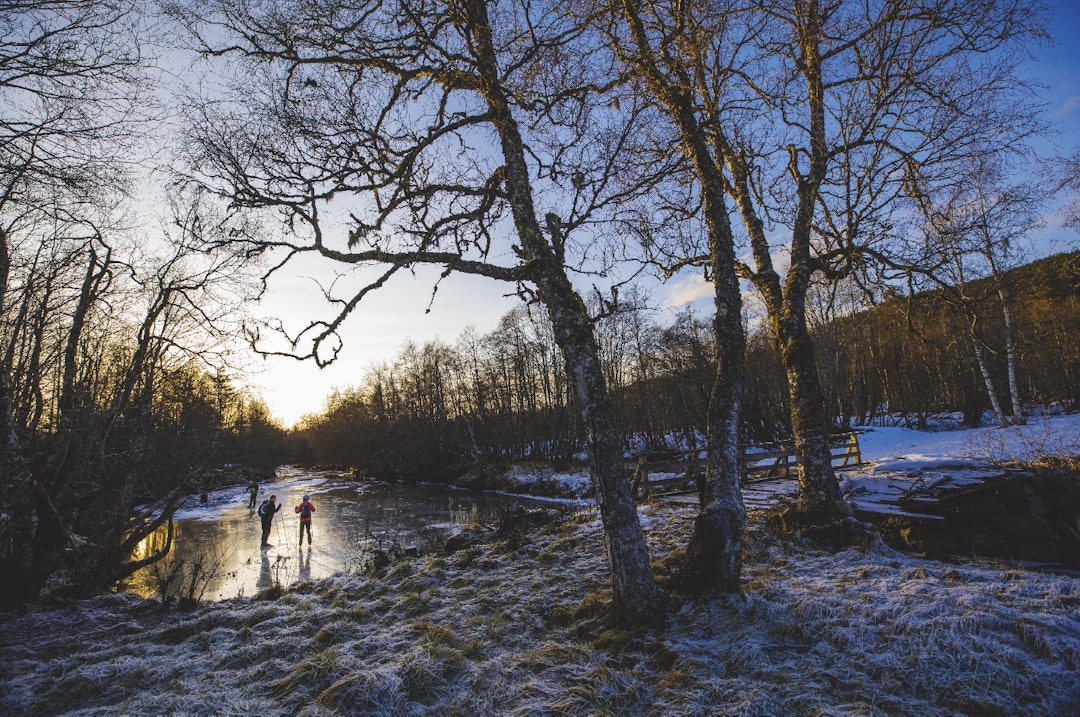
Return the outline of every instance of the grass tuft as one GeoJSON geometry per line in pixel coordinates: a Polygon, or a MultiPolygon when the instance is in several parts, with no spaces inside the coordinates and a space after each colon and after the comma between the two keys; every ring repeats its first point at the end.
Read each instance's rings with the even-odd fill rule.
{"type": "Polygon", "coordinates": [[[447,677],[448,670],[447,665],[436,660],[426,653],[411,653],[406,656],[401,665],[400,672],[402,689],[409,698],[427,705],[437,702],[446,693],[447,677]]]}
{"type": "Polygon", "coordinates": [[[319,694],[317,700],[318,704],[333,708],[342,714],[367,715],[374,717],[387,717],[408,714],[407,701],[402,691],[401,680],[398,676],[387,670],[370,671],[364,670],[348,673],[319,694]]]}
{"type": "Polygon", "coordinates": [[[326,682],[337,673],[340,661],[338,648],[332,648],[313,653],[304,658],[292,669],[288,675],[271,686],[271,693],[278,701],[305,702],[313,691],[320,692],[318,686],[326,682]]]}

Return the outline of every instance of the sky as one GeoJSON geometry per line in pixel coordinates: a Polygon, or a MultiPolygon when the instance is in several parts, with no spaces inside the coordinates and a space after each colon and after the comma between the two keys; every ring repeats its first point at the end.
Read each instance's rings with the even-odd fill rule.
{"type": "MultiPolygon", "coordinates": [[[[344,344],[337,361],[322,370],[312,362],[279,357],[256,359],[249,366],[248,386],[264,398],[273,415],[289,427],[306,414],[319,414],[332,390],[357,385],[368,368],[383,361],[392,361],[408,340],[420,345],[438,338],[450,344],[470,325],[483,335],[495,329],[499,318],[520,302],[516,296],[506,296],[512,285],[485,278],[454,275],[443,282],[434,301],[430,300],[435,270],[418,270],[415,275],[396,276],[388,285],[363,300],[341,331],[344,344]]],[[[1080,45],[1072,40],[1080,26],[1080,0],[1057,0],[1051,4],[1050,27],[1056,43],[1035,49],[1029,75],[1046,88],[1039,90],[1045,102],[1044,118],[1054,129],[1040,150],[1045,154],[1069,155],[1080,149],[1080,45]]],[[[258,314],[278,317],[294,328],[310,317],[303,313],[316,286],[312,275],[299,271],[276,279],[258,314]]],[[[711,289],[698,274],[683,273],[664,284],[651,287],[652,299],[661,309],[673,313],[691,301],[702,313],[711,310],[711,289]]],[[[1043,256],[1075,248],[1078,237],[1074,231],[1062,228],[1060,217],[1052,209],[1034,254],[1043,256]]]]}
{"type": "MultiPolygon", "coordinates": [[[[305,414],[319,413],[333,389],[358,385],[366,370],[382,361],[391,361],[409,340],[421,345],[437,338],[452,344],[470,324],[483,334],[494,330],[500,317],[520,302],[516,297],[507,298],[503,295],[514,288],[511,284],[456,275],[445,278],[435,300],[431,302],[432,280],[437,271],[419,269],[415,275],[406,274],[396,277],[385,287],[365,298],[342,329],[343,347],[336,361],[321,370],[314,362],[275,356],[256,361],[249,367],[251,387],[262,396],[274,415],[288,427],[305,414]]],[[[271,284],[271,294],[261,311],[277,317],[294,327],[310,318],[304,312],[315,286],[311,278],[297,277],[271,284]]]]}

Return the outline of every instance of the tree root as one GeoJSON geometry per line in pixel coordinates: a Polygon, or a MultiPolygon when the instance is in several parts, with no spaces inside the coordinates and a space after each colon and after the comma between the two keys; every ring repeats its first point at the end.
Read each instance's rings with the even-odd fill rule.
{"type": "Polygon", "coordinates": [[[796,502],[786,501],[766,513],[764,523],[768,531],[780,537],[797,538],[822,548],[834,551],[838,551],[851,547],[867,549],[881,540],[880,534],[874,526],[860,521],[850,516],[838,516],[834,513],[810,512],[801,510],[796,502]]]}

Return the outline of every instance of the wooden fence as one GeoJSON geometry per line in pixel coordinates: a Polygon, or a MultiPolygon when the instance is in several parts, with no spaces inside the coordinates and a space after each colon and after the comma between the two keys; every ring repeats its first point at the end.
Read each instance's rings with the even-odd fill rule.
{"type": "MultiPolygon", "coordinates": [[[[703,475],[704,467],[698,451],[663,450],[642,452],[636,456],[632,485],[634,495],[646,498],[658,493],[692,492],[696,490],[697,482],[703,475]],[[651,474],[662,474],[666,477],[652,479],[651,474]]],[[[783,441],[747,448],[743,454],[743,471],[742,482],[747,483],[790,477],[796,472],[796,464],[791,441],[783,441]]],[[[862,461],[857,430],[829,435],[833,468],[843,468],[861,465],[862,461]]]]}

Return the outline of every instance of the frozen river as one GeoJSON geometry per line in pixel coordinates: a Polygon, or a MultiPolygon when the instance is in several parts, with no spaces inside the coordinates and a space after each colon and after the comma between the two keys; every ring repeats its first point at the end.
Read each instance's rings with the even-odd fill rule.
{"type": "MultiPolygon", "coordinates": [[[[283,507],[273,520],[268,549],[260,549],[261,525],[255,509],[249,509],[245,486],[235,486],[208,494],[206,505],[191,500],[177,512],[171,557],[133,576],[125,589],[150,597],[160,595],[157,576],[178,565],[174,584],[191,579],[193,565],[200,564],[194,597],[205,600],[218,600],[254,594],[277,583],[284,586],[357,570],[371,558],[373,547],[423,547],[432,534],[445,534],[476,521],[492,525],[499,501],[509,500],[506,496],[453,490],[431,485],[389,487],[348,480],[346,476],[286,467],[279,470],[276,480],[261,484],[257,505],[272,494],[283,507]],[[308,493],[316,509],[312,522],[313,545],[298,547],[299,518],[293,510],[308,493]]],[[[143,551],[151,550],[154,542],[165,540],[163,531],[144,542],[143,551]]],[[[176,595],[188,594],[187,584],[169,591],[176,595]]]]}

